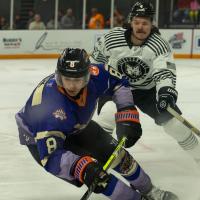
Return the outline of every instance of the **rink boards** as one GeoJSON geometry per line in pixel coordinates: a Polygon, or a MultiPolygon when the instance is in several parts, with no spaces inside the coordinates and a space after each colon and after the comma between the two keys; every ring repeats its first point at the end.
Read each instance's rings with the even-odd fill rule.
{"type": "MultiPolygon", "coordinates": [[[[98,37],[105,33],[109,31],[108,29],[106,30],[47,30],[39,31],[41,30],[31,31],[29,30],[1,31],[0,50],[0,58],[4,59],[19,58],[56,58],[63,49],[67,47],[74,47],[85,48],[89,52],[91,52],[96,41],[98,37]]],[[[196,29],[161,29],[160,31],[165,39],[169,42],[173,50],[175,58],[200,58],[200,30],[196,29]]]]}

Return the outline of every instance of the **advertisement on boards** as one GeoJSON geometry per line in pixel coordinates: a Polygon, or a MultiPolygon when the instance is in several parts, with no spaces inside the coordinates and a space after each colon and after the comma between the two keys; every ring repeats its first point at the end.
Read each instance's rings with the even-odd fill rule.
{"type": "Polygon", "coordinates": [[[161,29],[161,33],[163,37],[164,38],[168,41],[174,53],[181,54],[190,54],[191,52],[192,33],[192,30],[180,29],[161,29]]]}
{"type": "Polygon", "coordinates": [[[94,44],[99,37],[107,31],[103,30],[101,31],[95,30],[60,30],[38,31],[32,31],[29,30],[25,31],[1,31],[1,39],[0,44],[1,54],[41,54],[39,53],[46,54],[53,54],[60,53],[64,48],[69,47],[75,48],[77,47],[86,49],[88,51],[92,51],[94,44]]]}

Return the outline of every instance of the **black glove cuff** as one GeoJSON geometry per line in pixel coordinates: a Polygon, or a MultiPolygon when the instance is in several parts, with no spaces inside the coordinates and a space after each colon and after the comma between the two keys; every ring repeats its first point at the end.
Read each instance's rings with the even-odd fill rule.
{"type": "Polygon", "coordinates": [[[169,95],[173,96],[173,97],[176,103],[178,95],[178,93],[175,88],[167,86],[160,88],[158,92],[158,96],[162,96],[169,95]]]}

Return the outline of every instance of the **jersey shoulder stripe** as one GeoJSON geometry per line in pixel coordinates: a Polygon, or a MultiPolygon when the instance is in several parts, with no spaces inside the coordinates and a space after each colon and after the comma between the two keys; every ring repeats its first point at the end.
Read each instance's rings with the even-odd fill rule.
{"type": "Polygon", "coordinates": [[[117,34],[124,33],[126,29],[125,29],[118,27],[116,28],[115,28],[111,30],[104,35],[105,38],[109,38],[109,37],[117,34]]]}
{"type": "Polygon", "coordinates": [[[163,70],[158,72],[157,72],[153,74],[153,78],[156,82],[161,80],[170,79],[172,80],[172,84],[175,86],[176,86],[176,74],[175,74],[171,71],[167,70],[163,70]]]}
{"type": "Polygon", "coordinates": [[[144,45],[148,46],[156,55],[157,56],[167,53],[171,53],[171,50],[169,45],[159,34],[155,33],[151,35],[145,43],[144,45]]]}
{"type": "Polygon", "coordinates": [[[109,50],[113,48],[125,46],[127,46],[127,44],[124,33],[125,31],[125,29],[119,28],[115,29],[113,29],[113,30],[106,34],[105,34],[104,38],[105,36],[105,45],[107,50],[109,50]]]}
{"type": "Polygon", "coordinates": [[[108,63],[108,60],[100,51],[97,57],[94,56],[94,52],[91,56],[96,62],[101,63],[108,63]]]}

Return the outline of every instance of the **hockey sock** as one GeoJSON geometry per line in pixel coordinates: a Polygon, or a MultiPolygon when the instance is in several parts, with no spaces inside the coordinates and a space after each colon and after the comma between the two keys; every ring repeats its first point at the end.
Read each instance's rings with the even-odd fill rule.
{"type": "Polygon", "coordinates": [[[151,189],[152,187],[152,183],[150,178],[144,171],[140,166],[134,159],[126,150],[125,153],[123,157],[121,157],[121,160],[113,169],[122,175],[135,189],[144,194],[148,193],[151,189]]]}
{"type": "Polygon", "coordinates": [[[102,194],[103,194],[109,198],[109,199],[113,200],[117,200],[121,199],[126,200],[141,200],[141,194],[134,190],[123,182],[117,178],[113,175],[111,175],[111,178],[106,188],[102,194]]]}
{"type": "Polygon", "coordinates": [[[163,126],[163,127],[166,133],[173,137],[173,138],[177,140],[178,144],[186,151],[196,160],[194,161],[200,162],[200,145],[198,140],[195,135],[191,132],[191,130],[186,127],[180,122],[176,119],[174,118],[170,120],[163,126]]]}

